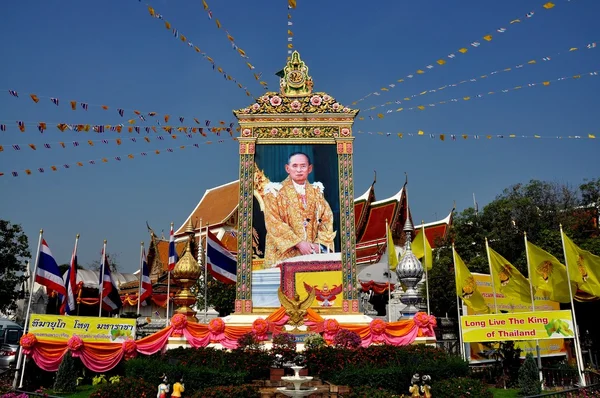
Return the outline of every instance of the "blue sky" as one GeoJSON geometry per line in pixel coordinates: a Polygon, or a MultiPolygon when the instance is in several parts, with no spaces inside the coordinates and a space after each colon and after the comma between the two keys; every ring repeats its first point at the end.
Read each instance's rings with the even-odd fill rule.
{"type": "MultiPolygon", "coordinates": [[[[538,59],[539,63],[415,98],[406,108],[600,70],[600,48],[586,49],[586,44],[600,42],[600,4],[596,0],[552,0],[557,6],[549,10],[542,8],[544,1],[300,1],[293,13],[294,44],[308,65],[317,91],[327,92],[346,105],[420,69],[428,71],[358,105],[365,120],[355,122],[355,189],[358,196],[370,185],[376,169],[378,200],[395,194],[409,174],[409,195],[413,216],[427,222],[444,217],[456,201],[458,212],[472,205],[473,192],[482,207],[511,184],[534,178],[578,185],[584,178],[598,177],[600,130],[598,127],[600,75],[428,107],[425,110],[385,113],[385,119],[367,117],[376,114],[366,108],[538,59]],[[429,133],[494,135],[493,139],[442,141],[428,138],[429,133]],[[431,70],[424,69],[462,47],[470,50],[431,70]],[[596,134],[599,140],[556,140],[556,136],[596,134]],[[495,135],[535,135],[543,139],[497,139],[495,135]],[[425,132],[425,137],[409,137],[408,133],[425,132]],[[483,43],[477,49],[470,46],[475,41],[483,43]]],[[[243,108],[252,102],[237,86],[212,70],[211,63],[174,37],[161,21],[151,18],[143,1],[59,1],[24,0],[6,3],[0,16],[0,123],[8,126],[0,133],[0,218],[23,225],[34,253],[40,228],[59,263],[68,262],[76,234],[82,235],[79,243],[79,263],[86,265],[99,258],[103,239],[108,239],[108,251],[117,254],[123,271],[134,272],[139,266],[139,242],[148,240],[145,223],[147,220],[156,231],[168,230],[171,221],[179,227],[208,188],[238,179],[237,143],[230,141],[206,146],[202,137],[134,143],[122,132],[123,145],[95,143],[92,148],[86,140],[117,139],[116,131],[101,134],[57,130],[56,123],[120,124],[135,116],[131,110],[171,115],[173,125],[193,125],[193,118],[233,121],[232,109],[243,108]],[[106,157],[110,161],[66,170],[59,166],[106,157]],[[70,110],[69,101],[89,102],[89,110],[70,110]],[[37,121],[48,122],[49,130],[40,135],[36,128],[37,121]],[[26,121],[26,132],[18,131],[16,120],[26,121]],[[200,148],[177,149],[178,145],[198,143],[200,148]],[[38,104],[29,99],[29,93],[42,97],[38,104]],[[53,105],[47,97],[60,98],[60,106],[53,105]],[[128,111],[123,119],[116,112],[117,107],[128,111]],[[20,98],[11,97],[7,90],[17,90],[20,98]],[[58,165],[59,171],[52,173],[48,167],[58,165]],[[33,169],[33,175],[26,176],[22,170],[33,169]],[[75,148],[70,143],[76,139],[82,144],[75,148]],[[23,148],[18,152],[11,148],[18,143],[23,148]],[[107,112],[92,104],[111,107],[107,112]],[[32,143],[38,146],[36,152],[27,147],[32,143]]],[[[209,20],[200,0],[159,1],[149,3],[176,28],[257,96],[263,91],[251,72],[262,72],[271,89],[278,87],[277,71],[285,65],[287,35],[286,0],[208,1],[214,20],[209,20]],[[214,21],[217,17],[257,68],[250,71],[214,21]]]]}

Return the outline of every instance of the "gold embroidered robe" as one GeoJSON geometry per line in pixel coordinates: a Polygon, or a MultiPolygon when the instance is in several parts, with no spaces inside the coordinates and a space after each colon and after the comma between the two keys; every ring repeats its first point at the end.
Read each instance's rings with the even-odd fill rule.
{"type": "Polygon", "coordinates": [[[318,183],[305,185],[306,207],[304,207],[301,195],[295,190],[292,179],[288,176],[281,184],[271,184],[271,189],[266,189],[263,198],[265,205],[264,213],[266,230],[265,253],[265,267],[272,267],[278,262],[285,259],[301,255],[299,250],[295,246],[302,241],[321,244],[329,249],[329,251],[334,251],[333,241],[336,234],[333,230],[333,213],[322,192],[322,185],[318,183]]]}

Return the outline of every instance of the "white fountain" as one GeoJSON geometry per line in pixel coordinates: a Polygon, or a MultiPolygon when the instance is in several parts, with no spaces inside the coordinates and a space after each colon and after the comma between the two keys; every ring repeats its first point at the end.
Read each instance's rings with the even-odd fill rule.
{"type": "Polygon", "coordinates": [[[285,376],[281,377],[282,380],[293,383],[295,389],[290,389],[287,387],[281,387],[277,388],[278,391],[286,396],[291,397],[304,397],[309,395],[317,391],[317,387],[302,387],[302,384],[310,381],[314,378],[311,376],[299,376],[299,371],[304,368],[301,366],[294,365],[289,367],[294,370],[294,376],[285,376]]]}

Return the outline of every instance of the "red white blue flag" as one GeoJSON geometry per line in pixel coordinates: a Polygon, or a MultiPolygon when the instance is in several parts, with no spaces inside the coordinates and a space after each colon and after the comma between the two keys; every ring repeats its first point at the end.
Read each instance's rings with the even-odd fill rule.
{"type": "Polygon", "coordinates": [[[146,254],[144,249],[142,249],[142,254],[141,263],[142,261],[141,270],[141,283],[140,296],[139,300],[140,300],[142,306],[145,306],[146,304],[145,300],[152,296],[153,291],[149,273],[149,268],[147,263],[146,254]]]}
{"type": "Polygon", "coordinates": [[[76,242],[72,255],[69,269],[68,269],[65,280],[65,285],[66,295],[67,296],[63,297],[61,308],[61,314],[65,314],[70,315],[76,312],[76,307],[77,283],[77,242],[76,242]]]}
{"type": "Polygon", "coordinates": [[[207,231],[207,245],[206,258],[208,270],[215,279],[228,284],[236,283],[237,259],[233,254],[229,252],[216,236],[209,231],[207,231]]]}
{"type": "Polygon", "coordinates": [[[175,244],[174,235],[173,225],[171,225],[170,233],[169,248],[169,255],[168,270],[172,272],[178,260],[177,255],[175,248],[175,244]]]}
{"type": "Polygon", "coordinates": [[[58,266],[44,238],[42,239],[38,261],[38,264],[35,276],[35,282],[45,286],[49,289],[55,291],[59,294],[66,295],[66,292],[62,277],[58,266]]]}
{"type": "Polygon", "coordinates": [[[105,251],[103,254],[101,265],[101,271],[104,270],[100,280],[102,287],[102,308],[107,311],[110,312],[114,311],[122,307],[119,292],[111,272],[109,263],[105,251]]]}

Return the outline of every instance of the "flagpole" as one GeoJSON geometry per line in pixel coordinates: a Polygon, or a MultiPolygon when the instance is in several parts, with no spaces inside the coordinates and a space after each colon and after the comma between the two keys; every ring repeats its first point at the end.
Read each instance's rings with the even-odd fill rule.
{"type": "Polygon", "coordinates": [[[388,316],[388,322],[392,323],[391,304],[391,273],[390,262],[389,257],[391,252],[389,251],[392,250],[388,247],[390,242],[390,238],[389,233],[390,229],[388,224],[388,220],[386,218],[386,246],[387,250],[386,250],[388,258],[386,259],[387,263],[388,271],[388,304],[387,308],[388,316]]]}
{"type": "Polygon", "coordinates": [[[494,303],[495,313],[498,313],[497,301],[496,296],[495,284],[494,280],[494,276],[491,264],[491,260],[490,255],[488,241],[486,236],[485,240],[486,250],[490,272],[491,281],[492,289],[493,289],[494,303]]]}
{"type": "MultiPolygon", "coordinates": [[[[170,310],[170,279],[171,273],[170,264],[168,264],[168,282],[167,287],[166,308],[166,325],[169,326],[170,324],[170,320],[169,316],[170,310]]],[[[171,235],[172,237],[174,223],[172,221],[170,227],[171,229],[170,234],[170,238],[171,240],[171,235]]],[[[170,245],[170,241],[169,239],[169,247],[170,245]]]]}
{"type": "Polygon", "coordinates": [[[140,265],[139,280],[137,307],[136,317],[139,316],[140,312],[141,295],[141,291],[143,272],[143,257],[144,243],[142,240],[141,244],[140,253],[140,265]]]}
{"type": "Polygon", "coordinates": [[[207,269],[207,251],[208,239],[209,225],[207,222],[206,229],[204,249],[204,322],[207,323],[207,301],[208,303],[207,297],[208,291],[207,287],[208,283],[207,278],[208,274],[207,269]]]}
{"type": "MultiPolygon", "coordinates": [[[[24,334],[28,333],[30,312],[33,295],[33,291],[35,282],[35,278],[39,262],[39,256],[43,235],[43,231],[44,230],[40,229],[39,233],[38,248],[37,246],[36,258],[34,264],[34,269],[31,275],[31,281],[29,281],[30,287],[29,296],[25,320],[24,329],[24,334]]],[[[23,387],[22,386],[26,360],[26,358],[24,363],[23,360],[23,350],[20,348],[17,362],[15,376],[13,382],[13,388],[16,388],[18,378],[20,373],[20,379],[19,388],[23,387]],[[22,361],[23,363],[23,369],[20,369],[22,361]]]]}
{"type": "MultiPolygon", "coordinates": [[[[69,270],[68,274],[71,279],[71,267],[73,265],[73,261],[75,261],[76,255],[77,254],[78,242],[80,235],[76,233],[76,238],[74,248],[72,255],[71,262],[69,266],[69,270]]],[[[70,280],[69,278],[66,283],[66,296],[67,306],[68,304],[68,300],[69,298],[68,291],[70,284],[70,280]]],[[[77,278],[77,264],[75,264],[75,282],[77,278]]],[[[77,315],[79,315],[79,303],[77,303],[77,311],[77,315]]],[[[77,294],[79,296],[80,291],[78,291],[77,294]]],[[[77,300],[74,296],[74,300],[77,302],[77,300]]],[[[75,292],[73,289],[73,293],[75,296],[75,292]]],[[[68,309],[72,310],[70,307],[68,309]]],[[[71,314],[66,314],[69,315],[71,314]]]]}
{"type": "MultiPolygon", "coordinates": [[[[535,312],[535,299],[533,291],[532,276],[533,275],[530,263],[528,247],[527,242],[528,242],[527,238],[527,234],[528,233],[524,232],[524,238],[526,254],[526,258],[528,270],[530,293],[532,305],[532,311],[535,312]]],[[[541,356],[540,347],[539,343],[539,339],[536,339],[536,348],[537,360],[540,380],[543,384],[543,378],[541,356]]]]}
{"type": "Polygon", "coordinates": [[[430,300],[429,295],[428,280],[427,259],[427,249],[426,240],[427,238],[425,234],[424,220],[422,220],[423,247],[424,253],[424,257],[423,257],[425,265],[424,267],[425,271],[425,280],[426,294],[427,310],[427,314],[430,315],[430,300]]]}
{"type": "Polygon", "coordinates": [[[107,240],[105,239],[103,243],[103,249],[101,261],[101,272],[100,276],[99,297],[99,317],[102,317],[102,306],[103,296],[102,298],[103,292],[103,286],[104,280],[105,264],[106,252],[107,240]]]}
{"type": "MultiPolygon", "coordinates": [[[[455,289],[456,296],[457,312],[457,319],[459,327],[459,347],[462,358],[466,361],[465,349],[463,341],[462,332],[462,323],[460,313],[460,305],[459,298],[458,294],[455,289]]],[[[457,277],[456,256],[454,244],[452,244],[453,260],[454,265],[455,283],[456,285],[457,277]]]]}
{"type": "Polygon", "coordinates": [[[563,252],[567,273],[567,281],[569,289],[570,302],[575,332],[574,341],[575,339],[575,349],[576,359],[578,366],[578,370],[580,381],[582,386],[586,386],[586,381],[583,372],[584,367],[582,358],[581,357],[581,348],[579,340],[579,330],[577,322],[576,317],[573,299],[573,294],[571,284],[568,261],[564,239],[562,224],[560,224],[561,240],[563,248],[563,252]]]}

